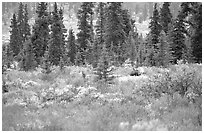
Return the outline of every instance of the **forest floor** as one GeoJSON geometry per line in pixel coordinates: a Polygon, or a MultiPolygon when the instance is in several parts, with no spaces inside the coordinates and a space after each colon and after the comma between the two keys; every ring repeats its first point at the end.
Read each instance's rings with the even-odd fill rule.
{"type": "Polygon", "coordinates": [[[144,73],[139,76],[128,76],[132,69],[131,67],[118,67],[113,71],[114,75],[118,75],[109,86],[102,82],[96,82],[96,76],[93,70],[90,66],[84,67],[68,66],[62,72],[58,67],[54,67],[52,72],[47,75],[42,73],[40,68],[31,72],[27,72],[11,69],[6,72],[3,76],[3,80],[6,84],[2,86],[7,88],[8,92],[2,94],[2,130],[44,130],[51,131],[55,130],[86,131],[96,131],[139,130],[156,131],[160,130],[165,131],[171,130],[176,131],[181,131],[186,130],[190,131],[195,130],[202,131],[202,124],[202,65],[198,64],[182,64],[178,65],[173,65],[167,68],[149,67],[143,67],[144,73]],[[183,87],[187,89],[184,96],[180,94],[183,87]],[[81,70],[87,75],[84,79],[81,74],[81,70]]]}

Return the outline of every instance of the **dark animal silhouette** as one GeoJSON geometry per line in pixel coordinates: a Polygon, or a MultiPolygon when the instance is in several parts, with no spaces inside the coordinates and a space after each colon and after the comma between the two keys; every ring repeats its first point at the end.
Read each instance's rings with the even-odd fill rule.
{"type": "Polygon", "coordinates": [[[130,74],[130,76],[140,76],[141,75],[139,71],[137,70],[133,70],[130,74]]]}

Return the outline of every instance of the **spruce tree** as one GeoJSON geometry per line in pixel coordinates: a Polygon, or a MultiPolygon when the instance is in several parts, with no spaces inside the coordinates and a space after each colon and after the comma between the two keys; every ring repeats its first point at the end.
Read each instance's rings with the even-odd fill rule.
{"type": "Polygon", "coordinates": [[[125,34],[126,32],[125,36],[128,37],[130,31],[134,22],[131,18],[129,14],[129,11],[125,9],[122,10],[123,26],[124,25],[123,27],[125,34]]]}
{"type": "Polygon", "coordinates": [[[153,16],[149,19],[151,19],[149,27],[150,29],[149,38],[150,36],[149,40],[150,38],[149,43],[150,43],[149,58],[151,61],[151,63],[150,64],[154,66],[155,64],[156,66],[156,60],[158,53],[158,49],[159,37],[161,29],[161,26],[159,22],[159,13],[157,9],[157,4],[155,3],[154,7],[153,16]]]}
{"type": "Polygon", "coordinates": [[[51,64],[49,60],[49,53],[47,49],[45,52],[45,54],[43,58],[42,68],[42,70],[43,68],[42,73],[48,74],[52,72],[51,68],[51,64]]]}
{"type": "Polygon", "coordinates": [[[21,43],[19,39],[19,36],[17,22],[16,16],[17,15],[13,14],[13,19],[12,17],[11,22],[10,29],[11,27],[10,36],[10,47],[13,52],[14,55],[12,56],[17,56],[19,54],[20,50],[20,43],[21,43]]]}
{"type": "Polygon", "coordinates": [[[50,25],[49,15],[47,11],[47,3],[43,2],[39,3],[38,2],[37,11],[36,9],[37,17],[35,23],[33,27],[31,40],[33,47],[35,59],[39,65],[41,62],[41,60],[44,55],[46,49],[48,44],[49,36],[49,23],[50,25]]]}
{"type": "MultiPolygon", "coordinates": [[[[111,45],[111,43],[113,47],[112,50],[113,50],[112,52],[116,54],[117,57],[119,54],[118,48],[119,44],[122,45],[122,49],[121,50],[125,52],[125,49],[124,44],[126,38],[126,34],[124,30],[124,26],[122,12],[122,3],[120,2],[109,2],[108,5],[106,13],[105,29],[105,33],[104,36],[105,42],[110,53],[111,45]]],[[[118,62],[120,59],[120,62],[122,62],[126,59],[125,58],[121,58],[116,61],[118,62]]]]}
{"type": "Polygon", "coordinates": [[[193,22],[192,21],[193,25],[194,31],[191,38],[192,43],[191,47],[192,45],[192,54],[194,57],[195,62],[200,63],[202,63],[202,29],[201,31],[202,27],[202,3],[196,2],[195,3],[191,3],[193,4],[192,8],[193,8],[192,18],[193,22]]]}
{"type": "Polygon", "coordinates": [[[23,49],[24,37],[24,32],[25,34],[24,29],[24,24],[25,26],[24,17],[24,6],[21,1],[19,4],[18,12],[17,23],[19,37],[18,41],[19,39],[19,48],[22,49],[23,49]]]}
{"type": "Polygon", "coordinates": [[[113,78],[111,75],[112,74],[112,70],[110,70],[110,59],[107,48],[106,49],[106,45],[104,42],[101,55],[97,66],[96,71],[97,78],[99,81],[103,81],[107,83],[110,83],[113,78]]]}
{"type": "Polygon", "coordinates": [[[104,41],[104,37],[105,29],[104,25],[105,23],[105,9],[106,3],[100,2],[99,2],[98,6],[96,12],[97,10],[97,16],[96,27],[95,25],[96,30],[97,42],[102,45],[104,41]]]}
{"type": "MultiPolygon", "coordinates": [[[[190,36],[191,40],[192,56],[194,57],[194,61],[197,62],[202,62],[202,28],[202,3],[198,2],[183,2],[181,5],[181,9],[180,14],[182,14],[182,18],[186,25],[188,25],[189,28],[187,29],[190,29],[188,34],[186,35],[190,36]]],[[[187,33],[185,32],[184,32],[185,34],[187,33]]]]}
{"type": "Polygon", "coordinates": [[[61,27],[62,32],[60,33],[62,38],[62,42],[61,47],[62,55],[64,63],[67,64],[65,63],[68,57],[67,58],[66,51],[66,47],[67,41],[65,40],[67,36],[66,33],[67,35],[67,30],[64,24],[63,23],[63,19],[64,19],[63,15],[63,11],[61,7],[59,10],[59,14],[61,27]]]}
{"type": "Polygon", "coordinates": [[[3,45],[2,50],[2,67],[9,68],[10,68],[13,60],[13,53],[11,49],[9,44],[7,45],[3,45]]]}
{"type": "Polygon", "coordinates": [[[70,58],[70,62],[73,64],[75,64],[76,56],[76,54],[77,50],[75,42],[75,38],[74,34],[73,29],[70,29],[69,31],[68,42],[68,46],[67,47],[69,52],[68,53],[68,57],[70,58]]]}
{"type": "Polygon", "coordinates": [[[168,27],[172,20],[172,15],[170,11],[170,7],[169,9],[170,5],[170,2],[164,2],[164,3],[161,9],[160,10],[160,23],[162,27],[162,29],[165,33],[166,35],[168,32],[168,27]]]}
{"type": "Polygon", "coordinates": [[[24,11],[24,31],[23,29],[24,33],[24,38],[23,40],[25,43],[26,39],[27,41],[30,36],[31,35],[30,30],[30,26],[28,22],[29,21],[28,14],[27,4],[25,4],[24,11]]]}
{"type": "Polygon", "coordinates": [[[105,26],[105,19],[106,3],[100,2],[99,1],[98,6],[96,10],[97,14],[97,19],[95,27],[96,28],[95,32],[96,30],[96,35],[93,45],[94,43],[93,49],[93,53],[94,61],[93,65],[94,69],[96,67],[98,63],[99,57],[100,54],[102,49],[102,45],[104,42],[105,26]]]}
{"type": "Polygon", "coordinates": [[[37,64],[34,57],[32,45],[30,39],[28,40],[23,44],[23,48],[21,52],[22,52],[21,55],[20,66],[21,70],[27,71],[32,70],[36,67],[37,64]]]}
{"type": "Polygon", "coordinates": [[[171,54],[169,46],[167,41],[167,37],[164,31],[162,30],[160,34],[159,41],[159,51],[158,55],[157,60],[158,65],[161,66],[167,67],[168,65],[169,64],[170,64],[172,56],[171,58],[171,54]]]}
{"type": "Polygon", "coordinates": [[[155,3],[154,7],[153,16],[149,19],[151,19],[149,29],[150,27],[150,33],[152,38],[151,39],[151,43],[153,44],[154,48],[157,48],[156,44],[159,42],[159,35],[161,30],[161,26],[159,22],[159,13],[157,9],[157,4],[155,3]]]}
{"type": "Polygon", "coordinates": [[[173,59],[174,57],[173,62],[174,64],[178,62],[177,61],[182,59],[182,55],[184,51],[185,47],[185,37],[184,33],[186,32],[185,26],[183,20],[183,15],[181,12],[174,21],[173,24],[173,25],[170,31],[169,36],[170,49],[172,53],[173,59]]]}
{"type": "Polygon", "coordinates": [[[82,62],[84,65],[85,63],[85,62],[88,52],[87,54],[88,48],[88,44],[90,40],[91,42],[92,36],[91,38],[92,33],[91,20],[91,16],[93,15],[93,11],[92,9],[94,6],[92,2],[83,2],[80,9],[79,9],[77,14],[78,20],[78,25],[79,33],[77,35],[77,39],[78,37],[77,41],[79,45],[80,51],[82,62]]]}
{"type": "Polygon", "coordinates": [[[62,41],[63,37],[62,25],[61,21],[62,22],[60,18],[59,13],[57,6],[57,3],[55,3],[54,6],[54,10],[52,14],[52,18],[51,33],[49,43],[49,50],[48,48],[49,54],[49,61],[50,61],[52,65],[57,65],[55,66],[59,65],[60,61],[60,58],[63,56],[62,49],[63,51],[62,47],[64,47],[63,40],[62,41]]]}

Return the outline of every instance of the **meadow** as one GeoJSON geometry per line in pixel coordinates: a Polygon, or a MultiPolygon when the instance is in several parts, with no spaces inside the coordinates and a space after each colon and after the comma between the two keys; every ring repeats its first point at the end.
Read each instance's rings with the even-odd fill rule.
{"type": "Polygon", "coordinates": [[[167,67],[169,68],[149,67],[142,67],[144,71],[141,76],[128,76],[132,69],[128,64],[120,67],[115,67],[113,73],[115,76],[111,84],[97,81],[94,73],[94,69],[90,66],[79,67],[75,66],[67,66],[62,70],[58,67],[53,67],[51,74],[44,74],[40,68],[29,72],[20,71],[15,69],[10,69],[5,72],[2,77],[3,81],[2,108],[2,127],[4,131],[12,130],[23,131],[56,131],[60,130],[79,131],[136,131],[202,131],[202,64],[180,64],[167,67]],[[85,78],[81,75],[82,70],[86,74],[85,78]]]}

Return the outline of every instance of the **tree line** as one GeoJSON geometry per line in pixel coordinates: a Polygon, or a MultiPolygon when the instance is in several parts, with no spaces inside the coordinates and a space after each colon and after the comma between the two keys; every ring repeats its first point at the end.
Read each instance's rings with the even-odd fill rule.
{"type": "Polygon", "coordinates": [[[55,3],[53,11],[48,11],[48,3],[44,2],[37,3],[36,13],[37,17],[33,26],[30,28],[28,16],[27,5],[19,4],[18,14],[14,13],[12,19],[11,18],[10,44],[3,47],[3,65],[9,68],[11,61],[15,60],[19,62],[21,70],[28,71],[36,68],[37,67],[42,67],[46,73],[51,72],[50,67],[54,65],[62,67],[69,65],[83,65],[90,64],[95,68],[100,78],[106,77],[110,66],[121,66],[125,61],[129,59],[132,65],[137,67],[142,65],[167,67],[170,64],[176,64],[178,60],[183,60],[187,62],[193,62],[202,63],[202,3],[194,2],[185,2],[181,3],[181,9],[176,18],[172,18],[170,7],[171,2],[164,2],[161,8],[159,10],[156,3],[155,3],[149,26],[150,31],[145,38],[137,32],[137,28],[135,25],[135,20],[132,19],[128,10],[122,8],[122,2],[109,2],[105,3],[101,2],[83,2],[77,13],[78,23],[78,32],[75,37],[72,27],[68,31],[63,24],[63,9],[58,7],[57,3],[55,3]],[[96,23],[94,23],[94,15],[98,16],[97,17],[96,23]]]}

